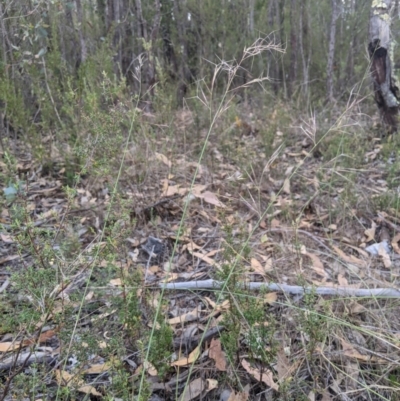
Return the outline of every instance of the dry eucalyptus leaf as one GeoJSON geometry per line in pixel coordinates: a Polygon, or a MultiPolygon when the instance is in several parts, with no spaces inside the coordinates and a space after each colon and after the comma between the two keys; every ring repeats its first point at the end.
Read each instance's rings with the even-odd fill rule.
{"type": "Polygon", "coordinates": [[[290,186],[290,179],[288,178],[287,177],[284,181],[283,188],[283,192],[289,195],[291,193],[290,186]]]}
{"type": "Polygon", "coordinates": [[[215,362],[215,366],[218,371],[226,371],[226,360],[225,355],[222,349],[221,343],[219,339],[212,339],[210,343],[209,352],[208,354],[210,358],[214,360],[215,362]]]}
{"type": "Polygon", "coordinates": [[[400,240],[400,232],[393,237],[391,244],[394,250],[397,254],[400,254],[400,248],[398,244],[400,240]]]}
{"type": "Polygon", "coordinates": [[[222,202],[218,200],[217,196],[213,193],[209,191],[205,191],[204,193],[196,195],[198,198],[202,199],[206,202],[215,206],[222,208],[226,208],[226,207],[222,202]]]}
{"type": "Polygon", "coordinates": [[[206,379],[207,387],[207,392],[212,390],[216,388],[218,388],[218,381],[214,379],[206,379]]]}
{"type": "Polygon", "coordinates": [[[160,161],[166,165],[170,168],[171,168],[172,164],[170,160],[164,155],[156,152],[155,155],[156,159],[160,161]]]}
{"type": "Polygon", "coordinates": [[[265,294],[263,298],[264,303],[271,304],[272,304],[277,301],[278,296],[277,292],[270,292],[266,294],[265,294]]]}
{"type": "Polygon", "coordinates": [[[0,343],[0,353],[3,353],[15,350],[20,348],[21,346],[21,342],[17,341],[18,342],[4,342],[0,343]]]}
{"type": "Polygon", "coordinates": [[[378,253],[382,260],[384,265],[386,268],[390,268],[392,266],[392,262],[389,254],[384,246],[379,246],[378,253]]]}
{"type": "Polygon", "coordinates": [[[277,352],[277,363],[276,368],[278,375],[278,379],[281,381],[289,377],[291,369],[289,360],[288,359],[284,351],[282,350],[281,350],[277,352]]]}
{"type": "Polygon", "coordinates": [[[273,373],[269,370],[264,368],[262,372],[258,369],[251,367],[250,363],[246,360],[242,359],[241,363],[244,369],[254,378],[258,381],[260,380],[266,384],[273,389],[277,391],[279,390],[279,386],[274,382],[273,377],[273,373]]]}
{"type": "Polygon", "coordinates": [[[247,401],[249,397],[249,393],[245,392],[240,392],[236,393],[233,391],[232,391],[227,401],[247,401]]]}
{"type": "Polygon", "coordinates": [[[358,258],[353,255],[348,255],[344,253],[341,249],[336,246],[332,245],[332,247],[337,254],[345,261],[349,263],[364,267],[368,266],[367,265],[365,261],[358,258]]]}
{"type": "Polygon", "coordinates": [[[103,373],[111,369],[112,368],[112,364],[108,362],[103,363],[105,364],[95,364],[93,365],[89,368],[85,370],[84,371],[85,374],[98,374],[103,373]]]}
{"type": "Polygon", "coordinates": [[[179,399],[179,401],[190,401],[194,399],[200,395],[204,392],[205,392],[206,388],[204,381],[202,378],[198,378],[189,383],[189,385],[184,388],[184,391],[179,399]]]}
{"type": "Polygon", "coordinates": [[[367,229],[364,231],[364,235],[366,236],[365,242],[368,242],[374,240],[375,236],[376,228],[376,223],[374,222],[371,223],[371,228],[367,229]]]}
{"type": "Polygon", "coordinates": [[[264,269],[261,264],[257,259],[253,258],[251,258],[251,268],[257,273],[261,275],[264,275],[265,273],[264,269]]]}
{"type": "Polygon", "coordinates": [[[201,351],[199,346],[197,346],[189,355],[188,357],[183,357],[176,361],[171,363],[171,366],[181,366],[181,367],[185,366],[189,366],[197,360],[199,356],[201,351]]]}
{"type": "Polygon", "coordinates": [[[186,322],[197,320],[198,320],[199,316],[200,318],[201,306],[199,305],[191,311],[176,317],[168,319],[169,320],[167,322],[171,325],[178,324],[182,324],[186,322]]]}
{"type": "Polygon", "coordinates": [[[57,369],[55,372],[56,378],[57,383],[61,386],[65,386],[70,387],[73,385],[79,385],[78,391],[83,393],[97,396],[102,397],[102,394],[97,391],[93,386],[84,384],[84,380],[80,379],[66,371],[57,369]]]}

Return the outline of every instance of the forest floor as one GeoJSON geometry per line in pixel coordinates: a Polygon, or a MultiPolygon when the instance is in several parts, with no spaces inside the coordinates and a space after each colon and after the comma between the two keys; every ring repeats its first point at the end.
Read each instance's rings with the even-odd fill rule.
{"type": "Polygon", "coordinates": [[[400,273],[400,220],[398,190],[399,163],[396,138],[382,139],[371,131],[372,122],[355,109],[300,118],[283,103],[260,108],[256,116],[247,104],[237,106],[212,125],[189,108],[178,111],[166,124],[150,113],[137,112],[136,120],[114,147],[105,133],[82,146],[79,170],[50,135],[42,141],[49,154],[47,161],[20,137],[3,138],[0,164],[4,189],[1,213],[0,276],[0,400],[67,400],[71,399],[150,400],[393,400],[400,399],[400,322],[398,289],[400,273]],[[203,280],[212,280],[220,286],[202,289],[203,280]],[[171,288],[172,283],[189,283],[190,289],[171,288]],[[266,284],[257,290],[250,283],[266,284]],[[388,289],[383,293],[374,293],[371,289],[388,289]]]}

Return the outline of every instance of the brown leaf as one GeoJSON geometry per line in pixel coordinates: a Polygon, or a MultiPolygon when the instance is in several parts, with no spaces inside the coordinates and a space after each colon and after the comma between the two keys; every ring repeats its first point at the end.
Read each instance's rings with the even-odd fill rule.
{"type": "Polygon", "coordinates": [[[4,342],[0,343],[0,352],[2,353],[12,351],[20,348],[21,346],[21,342],[17,341],[15,342],[4,342]]]}
{"type": "Polygon", "coordinates": [[[28,339],[23,341],[24,346],[27,346],[35,344],[36,342],[40,344],[41,343],[43,343],[49,340],[55,336],[58,330],[59,329],[55,329],[53,330],[48,330],[44,332],[42,332],[37,340],[34,338],[28,339]]]}
{"type": "Polygon", "coordinates": [[[384,265],[386,268],[390,268],[392,266],[392,262],[390,258],[390,256],[383,245],[380,245],[378,249],[378,253],[382,260],[384,265]]]}
{"type": "Polygon", "coordinates": [[[159,160],[170,168],[171,168],[172,164],[170,160],[164,155],[156,152],[155,154],[155,158],[159,160]]]}
{"type": "Polygon", "coordinates": [[[273,373],[269,370],[264,368],[262,374],[261,371],[255,368],[251,367],[251,366],[247,360],[243,359],[242,359],[241,363],[244,369],[252,376],[258,381],[262,381],[263,382],[273,389],[277,391],[279,390],[279,386],[274,382],[273,377],[273,373]]]}
{"type": "Polygon", "coordinates": [[[290,364],[288,359],[284,351],[282,350],[281,350],[277,352],[277,363],[276,368],[278,375],[279,382],[285,379],[290,376],[291,370],[290,364]]]}
{"type": "Polygon", "coordinates": [[[214,339],[214,337],[211,341],[209,349],[209,357],[215,361],[215,367],[220,371],[226,371],[226,360],[224,352],[222,350],[221,343],[219,339],[214,339]]]}
{"type": "Polygon", "coordinates": [[[272,270],[273,269],[272,262],[273,262],[272,258],[267,258],[267,259],[264,266],[264,272],[267,272],[272,270]]]}
{"type": "Polygon", "coordinates": [[[186,322],[197,320],[198,320],[199,316],[200,318],[201,306],[199,305],[191,311],[175,317],[174,318],[170,318],[167,322],[171,325],[178,324],[182,324],[186,322]]]}
{"type": "Polygon", "coordinates": [[[206,389],[206,387],[203,379],[202,378],[198,378],[189,383],[189,385],[184,388],[184,391],[179,399],[179,401],[189,401],[197,397],[203,393],[206,389]]]}
{"type": "Polygon", "coordinates": [[[200,348],[198,345],[189,355],[188,357],[184,357],[178,360],[171,363],[171,366],[179,366],[181,367],[190,365],[197,360],[200,354],[200,348]]]}
{"type": "Polygon", "coordinates": [[[188,188],[181,188],[179,184],[177,185],[169,186],[169,185],[165,188],[162,194],[163,197],[167,197],[175,195],[184,195],[188,192],[188,188]]]}
{"type": "Polygon", "coordinates": [[[289,195],[291,193],[290,186],[290,179],[288,178],[287,177],[284,181],[283,188],[283,192],[289,195]]]}
{"type": "Polygon", "coordinates": [[[400,248],[398,244],[400,240],[400,232],[393,237],[391,244],[394,250],[397,254],[400,254],[400,248]]]}
{"type": "Polygon", "coordinates": [[[0,237],[3,242],[7,244],[10,244],[15,242],[12,236],[8,234],[6,234],[0,233],[0,237]]]}
{"type": "Polygon", "coordinates": [[[357,359],[358,361],[369,362],[373,362],[381,364],[388,364],[389,362],[384,359],[376,357],[377,356],[366,355],[362,354],[355,349],[351,344],[342,339],[341,338],[342,350],[343,355],[348,356],[346,357],[357,359]]]}
{"type": "Polygon", "coordinates": [[[348,286],[348,281],[343,275],[339,273],[337,278],[338,280],[338,282],[340,286],[344,286],[344,287],[348,286]]]}
{"type": "Polygon", "coordinates": [[[232,391],[227,401],[247,401],[249,396],[249,393],[245,392],[240,392],[236,393],[233,391],[232,391]]]}
{"type": "Polygon", "coordinates": [[[197,197],[204,200],[206,202],[215,206],[222,208],[226,208],[226,207],[222,202],[218,200],[217,196],[213,193],[209,191],[205,191],[205,192],[201,194],[197,194],[196,197],[197,197]]]}
{"type": "Polygon", "coordinates": [[[97,391],[93,386],[84,384],[84,380],[80,379],[66,371],[57,369],[55,372],[56,378],[57,383],[62,386],[64,385],[65,386],[70,387],[75,384],[79,386],[78,391],[87,394],[89,394],[102,397],[102,394],[97,391]]]}
{"type": "Polygon", "coordinates": [[[198,258],[211,265],[211,266],[215,266],[218,267],[218,265],[214,260],[203,254],[199,252],[191,252],[193,256],[197,257],[198,258]]]}
{"type": "Polygon", "coordinates": [[[110,285],[115,286],[122,286],[122,280],[119,278],[115,279],[111,279],[109,282],[110,285]]]}
{"type": "Polygon", "coordinates": [[[278,296],[277,292],[270,292],[266,294],[265,294],[263,298],[264,303],[271,304],[275,303],[278,297],[278,296]]]}
{"type": "Polygon", "coordinates": [[[270,223],[271,228],[279,228],[281,225],[280,221],[277,219],[273,218],[270,223]]]}
{"type": "Polygon", "coordinates": [[[352,245],[351,244],[347,244],[348,247],[353,249],[357,251],[358,254],[359,252],[359,255],[364,256],[362,257],[369,258],[370,256],[370,254],[363,249],[360,248],[352,245]]]}
{"type": "Polygon", "coordinates": [[[103,363],[105,364],[95,364],[93,365],[89,368],[84,370],[84,373],[87,374],[99,374],[107,371],[111,369],[112,367],[111,363],[107,362],[103,363]]]}
{"type": "Polygon", "coordinates": [[[365,242],[373,241],[375,237],[376,225],[376,223],[372,221],[371,226],[371,228],[367,229],[364,231],[364,235],[366,236],[365,242]]]}
{"type": "Polygon", "coordinates": [[[355,301],[351,302],[348,308],[351,315],[353,315],[363,313],[367,311],[367,309],[362,305],[355,301]]]}
{"type": "Polygon", "coordinates": [[[264,269],[261,264],[257,259],[253,258],[251,258],[251,268],[257,273],[261,275],[265,275],[265,273],[264,269]]]}
{"type": "Polygon", "coordinates": [[[154,367],[155,366],[148,361],[145,361],[143,365],[143,366],[148,374],[149,373],[150,376],[154,376],[153,377],[158,375],[158,373],[157,369],[154,367]]]}
{"type": "Polygon", "coordinates": [[[332,246],[332,247],[339,256],[345,261],[362,267],[366,267],[367,266],[366,262],[358,258],[353,255],[347,255],[339,248],[333,245],[332,246]]]}
{"type": "Polygon", "coordinates": [[[207,187],[207,185],[200,184],[197,184],[192,188],[192,192],[195,197],[201,196],[201,194],[207,187]]]}
{"type": "Polygon", "coordinates": [[[329,276],[327,272],[325,270],[322,262],[319,258],[319,257],[314,254],[310,252],[306,251],[304,254],[310,258],[312,263],[312,267],[315,272],[321,276],[324,277],[328,278],[329,276]]]}
{"type": "Polygon", "coordinates": [[[322,398],[321,401],[331,401],[332,399],[332,398],[328,390],[326,389],[324,389],[322,394],[322,398]]]}
{"type": "Polygon", "coordinates": [[[213,389],[218,388],[218,381],[214,379],[206,379],[207,385],[207,392],[213,390],[213,389]]]}
{"type": "Polygon", "coordinates": [[[356,391],[358,386],[359,380],[360,368],[359,363],[353,362],[349,360],[347,360],[345,365],[346,379],[346,389],[354,391],[356,391]]]}
{"type": "Polygon", "coordinates": [[[20,255],[10,255],[3,258],[0,258],[0,264],[6,263],[6,262],[14,260],[20,258],[20,255]]]}

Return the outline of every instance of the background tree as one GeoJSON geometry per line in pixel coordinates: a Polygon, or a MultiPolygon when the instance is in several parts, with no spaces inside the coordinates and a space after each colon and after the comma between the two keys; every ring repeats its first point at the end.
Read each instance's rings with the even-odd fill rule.
{"type": "Polygon", "coordinates": [[[370,27],[369,37],[370,41],[368,47],[369,53],[371,60],[371,73],[373,80],[374,92],[375,100],[381,113],[383,121],[391,133],[397,131],[397,117],[399,105],[399,90],[397,80],[394,74],[394,56],[393,52],[394,44],[390,30],[390,24],[392,16],[394,3],[390,0],[383,1],[373,1],[371,8],[370,27]]]}
{"type": "MultiPolygon", "coordinates": [[[[280,0],[238,0],[234,1],[156,0],[149,2],[130,0],[83,2],[42,1],[31,3],[18,0],[5,0],[0,5],[1,52],[0,77],[0,103],[3,123],[26,134],[32,131],[44,132],[39,122],[46,121],[46,129],[60,128],[60,120],[67,126],[76,118],[76,113],[71,113],[73,106],[87,102],[83,93],[95,93],[101,98],[99,84],[104,74],[117,80],[149,110],[155,107],[155,94],[163,92],[177,106],[182,106],[185,98],[194,93],[198,80],[210,82],[215,64],[241,58],[243,48],[259,37],[269,36],[270,40],[280,44],[287,50],[284,55],[270,53],[258,57],[251,65],[244,63],[235,78],[238,86],[257,76],[268,76],[271,80],[263,85],[263,93],[308,107],[323,105],[326,98],[346,101],[354,91],[353,85],[358,85],[357,93],[367,93],[368,82],[365,78],[368,65],[365,55],[365,39],[368,35],[368,27],[371,2],[326,0],[315,2],[305,0],[301,2],[280,0]],[[73,102],[64,95],[67,86],[75,98],[73,102]],[[60,119],[55,116],[55,108],[59,114],[60,119]],[[47,113],[49,118],[41,118],[47,113]]],[[[388,124],[396,105],[385,97],[384,116],[388,124]]],[[[370,49],[375,49],[373,41],[380,39],[380,48],[386,49],[385,39],[372,28],[370,49]]],[[[372,16],[370,27],[383,26],[379,16],[372,16]]],[[[225,82],[221,80],[216,82],[218,90],[223,91],[225,82]]],[[[396,20],[392,25],[394,37],[399,28],[396,20]]],[[[377,65],[374,60],[373,74],[378,74],[377,65]]],[[[391,89],[395,88],[393,78],[388,84],[391,89]]],[[[375,87],[382,85],[375,76],[375,87]]],[[[376,5],[373,12],[380,12],[376,5]]]]}
{"type": "Polygon", "coordinates": [[[337,20],[339,16],[339,6],[337,0],[331,0],[331,19],[329,35],[328,61],[327,66],[327,96],[329,101],[333,101],[333,74],[334,58],[336,38],[336,26],[337,20]]]}

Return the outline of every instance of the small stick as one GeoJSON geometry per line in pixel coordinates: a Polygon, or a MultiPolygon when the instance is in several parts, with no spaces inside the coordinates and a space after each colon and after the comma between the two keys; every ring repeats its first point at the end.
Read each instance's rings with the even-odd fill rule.
{"type": "MultiPolygon", "coordinates": [[[[283,284],[273,283],[268,284],[259,282],[245,282],[241,284],[243,288],[247,288],[251,290],[257,290],[261,289],[284,292],[291,294],[302,294],[310,292],[314,292],[319,295],[353,296],[356,297],[375,297],[396,298],[400,298],[400,291],[395,289],[389,288],[361,289],[340,286],[334,287],[309,287],[295,286],[283,284]]],[[[160,283],[158,287],[170,290],[195,290],[216,289],[220,289],[224,286],[224,282],[220,282],[215,280],[210,280],[168,283],[160,283]]]]}

